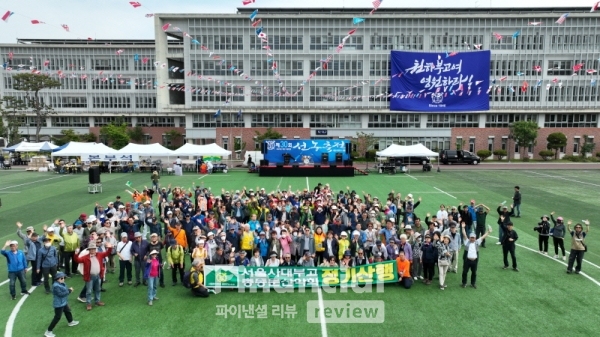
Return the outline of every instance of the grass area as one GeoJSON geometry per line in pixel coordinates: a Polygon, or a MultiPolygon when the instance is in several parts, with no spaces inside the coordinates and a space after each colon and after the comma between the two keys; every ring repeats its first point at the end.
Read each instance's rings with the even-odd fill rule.
{"type": "MultiPolygon", "coordinates": [[[[588,244],[583,271],[596,282],[600,280],[600,239],[596,232],[595,213],[600,195],[600,177],[597,171],[566,171],[486,170],[482,167],[476,170],[433,172],[425,173],[416,171],[410,175],[372,175],[349,178],[262,178],[242,172],[230,172],[225,175],[202,176],[189,174],[182,177],[164,176],[160,183],[189,186],[203,182],[214,190],[264,187],[268,190],[290,186],[295,190],[321,183],[330,183],[334,190],[344,189],[347,185],[359,192],[364,191],[383,198],[392,189],[405,195],[409,193],[424,200],[415,212],[423,218],[426,212],[436,212],[439,204],[454,205],[474,199],[495,209],[500,202],[511,199],[514,185],[520,185],[523,194],[522,217],[514,220],[520,244],[534,250],[516,247],[520,273],[502,269],[502,250],[491,241],[481,252],[477,290],[460,288],[460,274],[448,274],[448,290],[440,291],[438,287],[415,284],[411,290],[405,290],[393,285],[386,285],[383,293],[360,294],[349,290],[344,294],[340,288],[335,294],[323,292],[323,300],[381,300],[385,302],[385,323],[377,325],[327,323],[328,336],[353,336],[402,330],[403,334],[421,336],[439,327],[461,327],[461,335],[478,336],[491,332],[496,335],[517,336],[539,334],[540,327],[550,335],[589,336],[595,331],[589,322],[590,314],[599,298],[597,284],[581,275],[567,275],[563,264],[537,254],[537,235],[532,229],[542,215],[552,211],[575,222],[589,218],[592,223],[588,244]],[[433,321],[436,327],[427,328],[423,323],[433,321]]],[[[71,295],[70,300],[75,318],[81,322],[79,327],[67,328],[64,319],[54,331],[59,336],[93,336],[122,335],[125,331],[134,336],[154,334],[189,336],[192,324],[199,322],[205,335],[236,335],[243,331],[258,331],[264,335],[292,335],[317,336],[321,334],[321,324],[306,324],[307,301],[318,300],[314,292],[284,294],[225,291],[206,299],[191,298],[184,288],[170,286],[170,270],[165,270],[167,287],[158,289],[159,300],[151,308],[146,305],[146,288],[117,287],[117,275],[108,274],[107,292],[102,294],[107,306],[89,311],[71,295]],[[215,315],[218,304],[238,305],[269,305],[269,319],[224,318],[215,315]],[[295,303],[298,313],[295,319],[272,318],[270,305],[295,303]]],[[[105,204],[117,195],[125,195],[125,181],[131,181],[135,187],[150,185],[150,174],[105,174],[101,176],[104,193],[93,195],[87,193],[87,175],[60,176],[51,174],[2,171],[0,175],[0,242],[15,238],[16,221],[39,228],[57,217],[72,223],[79,214],[92,212],[95,201],[105,204]]],[[[51,297],[38,289],[24,303],[15,321],[13,336],[31,336],[43,334],[52,316],[51,297]]],[[[8,285],[4,284],[0,289],[0,317],[8,318],[17,302],[9,300],[8,285]]],[[[83,283],[78,277],[66,282],[79,292],[83,283]]],[[[493,212],[488,219],[497,237],[496,217],[493,212]]],[[[0,270],[6,270],[6,261],[0,258],[0,270]]],[[[5,330],[5,321],[0,319],[0,332],[5,330]]],[[[1,273],[0,282],[6,280],[6,273],[1,273]]]]}

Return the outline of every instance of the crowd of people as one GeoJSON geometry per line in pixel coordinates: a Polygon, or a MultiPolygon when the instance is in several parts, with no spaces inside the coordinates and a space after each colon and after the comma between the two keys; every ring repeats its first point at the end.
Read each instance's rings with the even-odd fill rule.
{"type": "MultiPolygon", "coordinates": [[[[146,304],[151,305],[158,300],[157,289],[165,286],[165,274],[170,270],[172,285],[184,284],[195,296],[208,297],[211,290],[204,286],[204,265],[335,267],[345,268],[390,260],[397,263],[399,284],[408,289],[417,281],[431,286],[437,268],[439,289],[445,290],[447,273],[458,273],[460,258],[463,258],[462,287],[466,287],[470,271],[470,285],[475,289],[480,247],[485,248],[487,235],[493,231],[487,218],[492,209],[471,199],[469,205],[446,206],[442,204],[435,213],[426,212],[423,220],[416,214],[422,199],[392,191],[382,199],[364,192],[360,195],[348,187],[337,192],[327,184],[295,191],[289,186],[287,190],[266,192],[264,188],[214,192],[205,186],[182,187],[160,187],[158,179],[152,178],[153,187],[141,190],[126,190],[131,197],[123,201],[119,195],[105,207],[97,203],[90,213],[82,213],[74,222],[58,219],[39,234],[30,226],[22,233],[22,224],[17,222],[17,234],[25,244],[21,250],[17,241],[7,241],[2,251],[8,262],[11,298],[16,299],[16,279],[20,282],[22,296],[27,294],[25,274],[31,266],[31,282],[55,295],[55,317],[46,334],[53,337],[52,330],[64,312],[70,324],[75,325],[66,302],[65,280],[80,274],[85,284],[77,299],[85,303],[88,311],[105,304],[101,299],[107,275],[118,273],[118,286],[147,286],[146,304]]],[[[564,236],[568,232],[571,236],[571,251],[567,271],[580,273],[583,256],[586,249],[585,238],[589,230],[589,222],[585,222],[586,231],[579,222],[571,231],[571,220],[565,225],[562,216],[555,219],[553,211],[548,218],[545,214],[534,230],[539,232],[539,251],[547,255],[549,237],[553,238],[556,259],[560,249],[565,260],[564,236]]],[[[512,270],[518,271],[515,248],[518,237],[513,225],[514,205],[501,204],[497,207],[500,244],[503,250],[504,268],[509,268],[508,255],[512,255],[512,270]]],[[[521,196],[517,186],[515,196],[520,203],[521,196]]]]}

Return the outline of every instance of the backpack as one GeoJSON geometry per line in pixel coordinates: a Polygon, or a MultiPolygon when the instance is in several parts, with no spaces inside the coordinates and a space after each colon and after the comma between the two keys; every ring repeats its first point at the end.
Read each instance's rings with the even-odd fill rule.
{"type": "Polygon", "coordinates": [[[189,289],[192,288],[191,283],[191,271],[186,271],[188,272],[185,272],[183,277],[182,279],[182,283],[184,287],[189,289]]]}

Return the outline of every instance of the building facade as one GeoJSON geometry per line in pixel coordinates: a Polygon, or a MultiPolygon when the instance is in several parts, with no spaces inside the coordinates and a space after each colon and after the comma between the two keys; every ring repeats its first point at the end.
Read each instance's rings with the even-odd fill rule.
{"type": "MultiPolygon", "coordinates": [[[[157,115],[156,100],[156,88],[155,49],[154,40],[31,40],[19,39],[16,44],[0,44],[0,53],[3,66],[0,87],[0,96],[12,96],[23,99],[24,93],[13,89],[12,78],[14,74],[37,72],[48,75],[61,82],[60,88],[42,90],[40,95],[45,103],[53,107],[55,114],[46,119],[40,134],[40,140],[49,140],[51,136],[59,135],[62,129],[71,129],[81,134],[92,132],[99,136],[99,128],[112,122],[122,121],[131,126],[142,126],[146,135],[145,142],[163,142],[163,134],[174,128],[182,133],[185,128],[185,119],[183,115],[157,115]]],[[[26,115],[22,117],[20,132],[26,140],[35,141],[36,122],[32,115],[26,115]]]]}
{"type": "Polygon", "coordinates": [[[559,131],[567,134],[568,144],[560,154],[578,154],[585,135],[591,140],[600,138],[597,79],[600,68],[600,14],[589,12],[589,8],[448,9],[379,9],[371,16],[366,9],[260,9],[254,21],[250,20],[254,8],[239,8],[235,14],[157,14],[154,19],[155,41],[26,41],[13,45],[0,45],[0,54],[5,60],[9,52],[13,52],[12,71],[3,71],[0,95],[20,95],[11,89],[10,78],[19,64],[29,67],[30,56],[41,70],[45,60],[50,59],[49,70],[64,72],[63,87],[43,93],[59,113],[48,120],[41,134],[56,135],[61,128],[72,128],[80,132],[94,130],[118,117],[124,118],[129,125],[141,125],[154,143],[170,129],[176,129],[185,135],[185,141],[200,144],[215,142],[231,150],[236,138],[241,138],[249,151],[259,148],[254,133],[270,126],[288,138],[353,138],[359,132],[373,133],[378,140],[375,149],[382,149],[393,143],[406,144],[421,143],[434,150],[462,147],[471,151],[505,149],[513,159],[521,152],[533,156],[546,147],[546,135],[559,131]],[[475,47],[491,50],[490,79],[497,80],[490,96],[490,110],[454,113],[393,112],[389,110],[390,50],[464,52],[475,47]],[[520,152],[509,138],[509,124],[523,120],[533,120],[541,127],[536,145],[520,152]],[[571,13],[563,24],[554,23],[563,13],[571,13]],[[132,79],[123,83],[110,80],[116,76],[132,79]],[[366,21],[354,26],[353,18],[363,17],[366,21]],[[519,89],[524,81],[529,82],[529,90],[519,89]],[[88,69],[88,77],[82,81],[83,69],[88,69]],[[582,65],[576,77],[572,69],[582,65]],[[342,51],[335,50],[343,40],[342,51]]]}

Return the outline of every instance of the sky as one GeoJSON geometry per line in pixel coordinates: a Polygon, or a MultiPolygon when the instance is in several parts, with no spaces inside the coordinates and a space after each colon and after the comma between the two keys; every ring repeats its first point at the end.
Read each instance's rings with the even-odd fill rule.
{"type": "MultiPolygon", "coordinates": [[[[150,13],[235,13],[237,7],[242,7],[242,0],[140,0],[141,7],[135,8],[126,0],[22,0],[18,1],[0,0],[0,17],[7,11],[15,12],[7,22],[0,21],[0,43],[16,43],[17,39],[88,39],[154,39],[153,20],[144,16],[150,13]],[[60,25],[68,24],[70,32],[66,32],[60,25]],[[39,20],[46,24],[31,24],[31,20],[39,20]]],[[[446,0],[429,0],[426,5],[431,8],[448,7],[523,7],[524,0],[456,0],[451,3],[446,0]]],[[[323,8],[323,0],[256,0],[253,7],[312,7],[323,8]]],[[[591,7],[596,0],[526,0],[528,7],[561,7],[574,6],[591,7]]],[[[361,8],[372,8],[372,0],[328,0],[326,8],[340,8],[344,7],[361,8]]],[[[396,8],[423,7],[419,1],[382,0],[381,8],[396,8]]]]}

